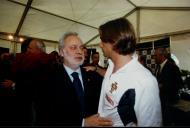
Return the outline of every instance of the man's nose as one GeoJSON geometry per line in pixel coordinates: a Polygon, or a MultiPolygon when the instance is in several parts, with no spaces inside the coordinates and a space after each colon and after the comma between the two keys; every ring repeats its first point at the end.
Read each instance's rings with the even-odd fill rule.
{"type": "Polygon", "coordinates": [[[82,54],[83,52],[83,51],[80,47],[78,48],[77,49],[77,53],[78,53],[82,54]]]}

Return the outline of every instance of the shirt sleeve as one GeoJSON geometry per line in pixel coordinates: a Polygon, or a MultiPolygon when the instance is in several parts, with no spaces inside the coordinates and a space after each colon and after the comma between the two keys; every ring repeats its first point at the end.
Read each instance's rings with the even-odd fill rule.
{"type": "Polygon", "coordinates": [[[141,127],[141,126],[145,126],[145,127],[149,126],[153,126],[158,127],[162,125],[161,105],[160,103],[159,92],[157,81],[155,79],[153,80],[148,80],[148,79],[143,81],[144,87],[143,85],[138,88],[137,91],[137,97],[135,105],[137,120],[138,124],[137,125],[141,127]]]}

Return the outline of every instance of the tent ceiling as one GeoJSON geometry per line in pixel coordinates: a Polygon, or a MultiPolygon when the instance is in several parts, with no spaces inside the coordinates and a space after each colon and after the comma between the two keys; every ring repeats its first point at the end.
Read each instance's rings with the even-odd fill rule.
{"type": "Polygon", "coordinates": [[[190,5],[190,1],[188,0],[131,0],[136,6],[140,6],[143,7],[141,6],[152,7],[189,7],[190,5]]]}
{"type": "Polygon", "coordinates": [[[153,37],[159,35],[167,35],[186,32],[190,32],[190,0],[30,0],[28,1],[33,3],[27,5],[27,0],[1,0],[0,9],[0,14],[1,18],[0,23],[0,33],[3,34],[11,33],[20,35],[28,37],[32,37],[54,41],[58,41],[61,36],[64,32],[70,31],[74,31],[79,33],[79,35],[82,39],[87,45],[91,45],[99,43],[98,30],[97,30],[99,26],[109,20],[121,17],[125,17],[131,21],[134,26],[137,36],[141,39],[148,37],[153,37]],[[27,16],[23,16],[24,10],[27,16]],[[27,7],[28,7],[28,11],[25,11],[27,7]]]}

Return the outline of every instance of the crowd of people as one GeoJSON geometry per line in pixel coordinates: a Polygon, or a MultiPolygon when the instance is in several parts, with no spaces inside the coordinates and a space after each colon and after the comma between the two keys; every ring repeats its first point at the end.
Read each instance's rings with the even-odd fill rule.
{"type": "Polygon", "coordinates": [[[0,125],[7,126],[84,126],[88,127],[93,126],[156,126],[156,127],[168,125],[172,123],[171,119],[172,115],[169,108],[179,100],[178,94],[178,90],[183,86],[183,82],[180,76],[180,71],[176,64],[169,56],[165,48],[158,48],[155,52],[155,57],[158,67],[156,74],[153,74],[144,64],[139,61],[135,52],[136,44],[136,36],[132,25],[127,19],[122,18],[109,21],[99,27],[99,33],[101,41],[99,45],[105,55],[108,59],[109,65],[105,68],[99,65],[99,52],[93,52],[91,56],[92,64],[87,58],[87,50],[84,46],[82,41],[76,32],[68,32],[63,35],[59,41],[59,51],[54,51],[49,54],[46,53],[44,41],[28,38],[21,44],[21,53],[14,54],[2,54],[0,65],[0,97],[1,101],[0,110],[0,125]]]}

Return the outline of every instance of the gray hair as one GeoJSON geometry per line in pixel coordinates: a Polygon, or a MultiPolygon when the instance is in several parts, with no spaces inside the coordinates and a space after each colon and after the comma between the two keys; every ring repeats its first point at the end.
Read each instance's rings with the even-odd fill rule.
{"type": "Polygon", "coordinates": [[[46,48],[45,43],[41,40],[36,40],[36,44],[39,49],[44,52],[46,52],[46,48]]]}
{"type": "Polygon", "coordinates": [[[60,39],[59,42],[59,47],[58,45],[59,50],[64,47],[64,41],[67,37],[72,36],[78,36],[78,33],[74,32],[69,32],[65,33],[60,39]]]}

